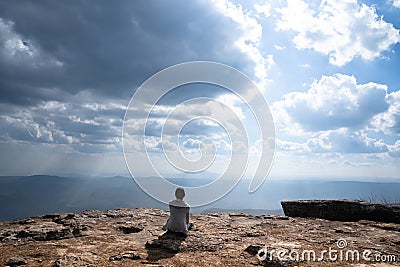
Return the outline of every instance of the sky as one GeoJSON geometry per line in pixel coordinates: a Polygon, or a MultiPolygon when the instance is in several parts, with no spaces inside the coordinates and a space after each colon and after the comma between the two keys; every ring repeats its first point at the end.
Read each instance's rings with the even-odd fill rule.
{"type": "MultiPolygon", "coordinates": [[[[100,176],[129,175],[123,153],[122,131],[126,109],[132,97],[141,84],[157,72],[176,64],[192,61],[213,61],[236,68],[250,78],[267,100],[274,121],[276,150],[270,176],[294,178],[309,177],[390,177],[400,179],[400,0],[368,1],[345,0],[305,1],[284,0],[254,1],[202,0],[182,1],[19,1],[0,1],[0,175],[22,175],[45,174],[68,176],[100,176]]],[[[219,152],[216,166],[210,169],[210,173],[223,173],[231,151],[240,151],[241,147],[231,143],[225,130],[213,120],[192,120],[199,111],[210,115],[219,111],[210,101],[183,104],[183,108],[171,118],[173,123],[188,121],[179,138],[172,132],[161,141],[159,134],[165,118],[179,104],[194,97],[216,99],[232,109],[239,116],[249,132],[251,157],[257,158],[263,146],[258,142],[253,118],[246,107],[227,90],[208,84],[191,84],[172,91],[161,100],[153,112],[144,135],[147,149],[156,162],[163,157],[163,150],[176,150],[178,145],[188,158],[199,156],[199,144],[206,138],[212,141],[219,152]]],[[[167,175],[171,175],[169,166],[159,166],[167,175]]],[[[147,119],[138,112],[137,122],[147,119]]],[[[158,94],[155,89],[148,94],[158,94]]]]}

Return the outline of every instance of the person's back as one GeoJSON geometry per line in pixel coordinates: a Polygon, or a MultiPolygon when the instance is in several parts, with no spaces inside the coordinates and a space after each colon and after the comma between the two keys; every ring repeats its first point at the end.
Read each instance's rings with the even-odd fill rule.
{"type": "Polygon", "coordinates": [[[176,199],[169,202],[170,213],[170,217],[165,225],[164,224],[163,230],[167,230],[187,234],[189,229],[191,225],[189,221],[190,206],[183,200],[185,193],[183,188],[177,188],[175,192],[176,199]]]}

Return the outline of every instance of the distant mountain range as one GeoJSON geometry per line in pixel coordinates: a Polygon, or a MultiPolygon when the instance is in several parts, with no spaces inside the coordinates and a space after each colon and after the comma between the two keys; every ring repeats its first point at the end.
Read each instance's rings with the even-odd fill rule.
{"type": "MultiPolygon", "coordinates": [[[[137,208],[142,207],[147,208],[151,207],[163,209],[168,209],[168,206],[155,200],[142,191],[132,178],[118,176],[112,177],[84,178],[64,177],[44,175],[36,175],[34,176],[0,176],[0,221],[9,220],[52,213],[71,212],[77,212],[94,209],[99,210],[122,208],[137,208]]],[[[327,181],[322,180],[267,180],[256,193],[248,194],[248,188],[249,180],[242,180],[229,194],[217,201],[205,206],[192,208],[192,213],[217,212],[243,212],[255,215],[262,214],[282,214],[280,201],[285,200],[308,199],[359,199],[392,202],[400,202],[400,182],[371,182],[349,181],[327,181]]],[[[200,180],[196,179],[170,178],[169,180],[180,186],[195,186],[208,183],[209,179],[200,180]]]]}

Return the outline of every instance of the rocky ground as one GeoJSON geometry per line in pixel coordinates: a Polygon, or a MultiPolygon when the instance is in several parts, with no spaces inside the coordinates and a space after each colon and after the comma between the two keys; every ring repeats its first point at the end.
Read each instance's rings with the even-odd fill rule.
{"type": "Polygon", "coordinates": [[[252,216],[244,214],[211,214],[191,215],[195,226],[187,237],[164,233],[161,228],[168,217],[168,212],[156,209],[119,209],[106,211],[87,211],[77,214],[58,214],[0,223],[0,266],[8,266],[173,266],[360,266],[400,266],[400,224],[374,222],[370,221],[348,222],[331,221],[320,219],[294,218],[282,216],[252,216]],[[321,255],[322,251],[331,249],[331,255],[327,252],[321,255]],[[354,251],[358,251],[360,258],[359,262],[354,251]],[[311,251],[315,251],[315,259],[311,251]]]}

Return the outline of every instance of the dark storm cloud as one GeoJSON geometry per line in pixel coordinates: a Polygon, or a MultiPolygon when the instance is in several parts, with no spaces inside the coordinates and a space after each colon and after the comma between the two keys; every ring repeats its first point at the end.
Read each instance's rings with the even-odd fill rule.
{"type": "Polygon", "coordinates": [[[0,61],[0,101],[22,105],[33,105],[41,101],[54,100],[62,101],[70,94],[75,94],[83,90],[91,90],[98,94],[118,98],[129,98],[133,90],[152,74],[170,65],[190,60],[214,60],[245,68],[251,62],[232,45],[240,32],[236,24],[220,14],[203,1],[117,1],[1,1],[0,6],[1,29],[4,37],[14,41],[6,43],[4,39],[0,48],[5,56],[0,61]]]}
{"type": "MultiPolygon", "coordinates": [[[[228,64],[239,69],[251,69],[255,64],[234,45],[243,30],[238,24],[220,13],[208,1],[117,1],[0,1],[0,142],[13,142],[55,144],[67,145],[72,150],[90,153],[121,150],[120,141],[122,122],[126,106],[135,89],[154,73],[174,64],[194,60],[210,60],[228,64]]],[[[214,88],[195,85],[186,90],[180,90],[178,94],[172,94],[161,103],[166,105],[195,96],[207,95],[211,97],[222,93],[214,88]]]]}

